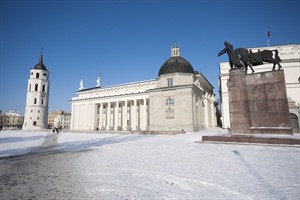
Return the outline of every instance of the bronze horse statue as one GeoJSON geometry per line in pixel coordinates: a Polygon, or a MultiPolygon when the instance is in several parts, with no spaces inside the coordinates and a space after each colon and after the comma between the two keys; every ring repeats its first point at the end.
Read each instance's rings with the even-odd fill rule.
{"type": "Polygon", "coordinates": [[[282,60],[280,59],[278,54],[278,50],[264,50],[262,51],[258,50],[258,52],[254,53],[250,50],[250,53],[247,49],[243,48],[234,49],[233,47],[229,42],[225,41],[224,43],[225,47],[221,52],[219,52],[218,56],[222,55],[226,53],[228,54],[230,67],[231,69],[236,68],[240,68],[245,69],[245,74],[247,74],[248,65],[251,69],[253,74],[254,72],[253,67],[251,66],[255,66],[264,64],[264,62],[273,63],[273,67],[272,70],[275,70],[276,63],[279,67],[278,70],[282,68],[283,67],[279,64],[282,60]]]}
{"type": "Polygon", "coordinates": [[[258,50],[258,52],[254,53],[250,50],[243,48],[237,48],[239,49],[235,49],[236,55],[237,53],[240,57],[240,58],[246,69],[245,72],[247,75],[248,65],[251,69],[253,74],[254,72],[253,67],[251,66],[255,66],[264,64],[264,62],[273,63],[273,67],[272,69],[274,72],[276,64],[278,65],[278,70],[282,68],[281,64],[279,63],[282,61],[279,56],[278,54],[278,50],[264,50],[262,51],[258,50]]]}

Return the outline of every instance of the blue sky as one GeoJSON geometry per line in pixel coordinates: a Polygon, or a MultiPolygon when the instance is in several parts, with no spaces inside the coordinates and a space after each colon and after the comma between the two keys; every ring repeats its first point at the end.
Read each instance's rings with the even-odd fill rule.
{"type": "Polygon", "coordinates": [[[41,49],[43,49],[44,63],[50,72],[50,94],[49,111],[60,109],[70,112],[71,108],[70,100],[78,89],[80,80],[83,80],[85,88],[95,87],[98,73],[102,74],[101,85],[105,86],[152,79],[156,79],[160,67],[170,56],[170,48],[175,41],[181,48],[181,56],[187,59],[196,70],[204,74],[214,87],[218,99],[218,74],[219,62],[228,60],[227,56],[217,57],[217,52],[223,49],[225,39],[236,47],[255,47],[266,46],[266,30],[271,32],[270,45],[295,44],[300,44],[300,0],[257,0],[245,1],[229,0],[225,1],[183,0],[103,0],[96,1],[85,0],[52,0],[42,1],[0,0],[0,109],[5,112],[11,109],[18,111],[23,114],[25,110],[27,82],[29,77],[29,71],[38,61],[41,49]]]}

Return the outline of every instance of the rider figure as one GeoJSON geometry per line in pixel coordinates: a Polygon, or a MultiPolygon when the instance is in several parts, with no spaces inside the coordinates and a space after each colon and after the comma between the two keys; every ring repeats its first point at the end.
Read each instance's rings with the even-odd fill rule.
{"type": "Polygon", "coordinates": [[[244,66],[241,64],[238,56],[234,50],[232,45],[226,41],[224,43],[225,47],[220,53],[219,51],[218,57],[223,54],[227,53],[229,58],[230,67],[232,70],[235,66],[235,68],[240,68],[244,66]]]}

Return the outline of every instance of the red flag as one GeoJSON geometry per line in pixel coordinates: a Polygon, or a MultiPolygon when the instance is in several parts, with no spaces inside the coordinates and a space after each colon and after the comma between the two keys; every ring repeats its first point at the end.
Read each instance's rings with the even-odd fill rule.
{"type": "Polygon", "coordinates": [[[268,38],[269,36],[270,38],[270,32],[268,30],[266,34],[268,38]]]}

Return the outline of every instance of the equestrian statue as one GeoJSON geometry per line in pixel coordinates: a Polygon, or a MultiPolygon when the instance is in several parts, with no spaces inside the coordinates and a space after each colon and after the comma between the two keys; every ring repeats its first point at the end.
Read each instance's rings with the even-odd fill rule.
{"type": "Polygon", "coordinates": [[[283,60],[281,60],[278,54],[278,50],[264,50],[262,51],[258,50],[258,52],[253,53],[251,49],[250,52],[248,49],[242,48],[238,48],[234,50],[232,45],[226,41],[224,43],[225,47],[220,53],[219,51],[218,57],[226,53],[228,54],[230,67],[231,69],[238,68],[245,68],[245,74],[247,74],[248,66],[249,66],[252,71],[253,74],[254,72],[253,67],[251,66],[255,66],[264,64],[264,62],[273,63],[273,67],[272,69],[274,72],[276,64],[278,65],[278,70],[282,68],[281,64],[279,63],[283,60]]]}

